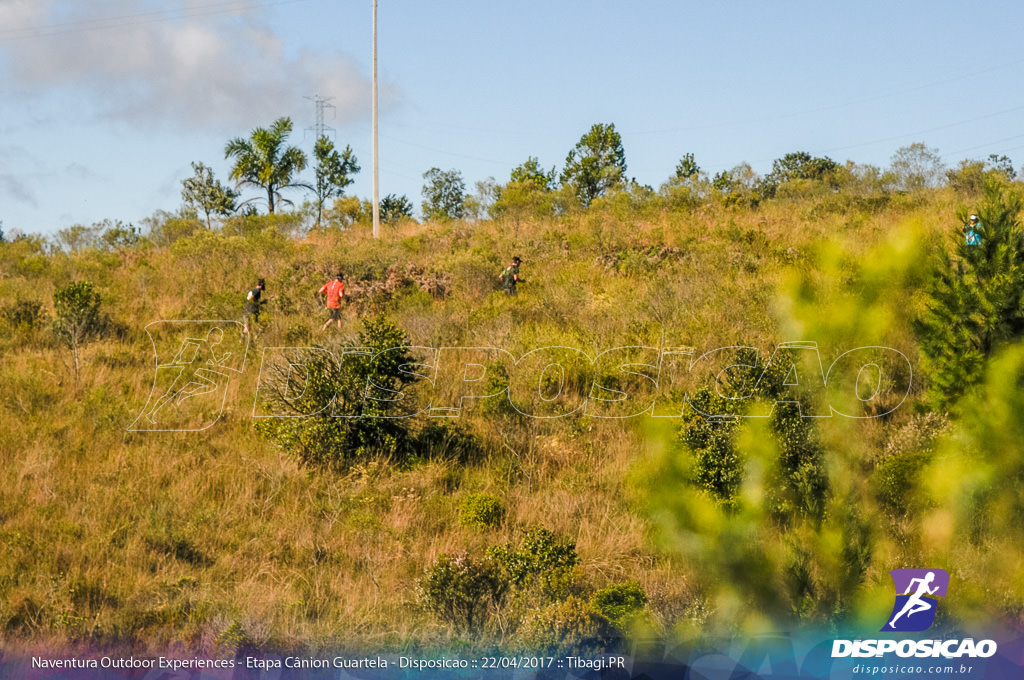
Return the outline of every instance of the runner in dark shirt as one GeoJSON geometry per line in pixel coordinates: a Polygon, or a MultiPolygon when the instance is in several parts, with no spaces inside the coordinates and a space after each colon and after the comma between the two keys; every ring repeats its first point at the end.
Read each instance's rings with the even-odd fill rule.
{"type": "Polygon", "coordinates": [[[505,268],[499,276],[503,284],[503,289],[506,294],[513,296],[517,294],[516,287],[519,280],[519,269],[521,262],[520,258],[517,256],[512,259],[512,264],[505,268]]]}
{"type": "Polygon", "coordinates": [[[254,325],[258,321],[261,303],[261,295],[265,288],[265,280],[261,278],[257,281],[257,286],[249,291],[243,315],[243,320],[244,324],[243,331],[243,335],[250,332],[250,319],[254,325]]]}

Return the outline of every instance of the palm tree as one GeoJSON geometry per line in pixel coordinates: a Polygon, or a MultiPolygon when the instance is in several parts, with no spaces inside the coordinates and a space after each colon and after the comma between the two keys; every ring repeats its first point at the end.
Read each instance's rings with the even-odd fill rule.
{"type": "Polygon", "coordinates": [[[285,147],[285,141],[292,128],[292,121],[286,116],[275,121],[269,128],[255,128],[248,139],[236,138],[229,141],[225,148],[225,158],[234,158],[236,162],[229,177],[237,182],[237,186],[248,185],[259,187],[266,190],[269,214],[275,214],[275,200],[291,203],[281,197],[279,191],[284,188],[295,187],[310,188],[303,184],[292,183],[292,176],[306,168],[307,157],[298,147],[285,147]]]}

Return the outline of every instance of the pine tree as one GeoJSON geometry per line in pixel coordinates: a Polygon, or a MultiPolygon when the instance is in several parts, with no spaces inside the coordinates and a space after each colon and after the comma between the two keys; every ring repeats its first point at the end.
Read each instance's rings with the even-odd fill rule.
{"type": "MultiPolygon", "coordinates": [[[[1019,193],[990,178],[986,181],[984,197],[978,207],[980,244],[969,245],[960,225],[955,228],[956,245],[951,256],[947,249],[940,250],[926,291],[927,301],[926,312],[915,322],[915,331],[920,341],[924,368],[929,375],[931,400],[937,408],[947,409],[972,386],[980,383],[987,360],[1002,346],[1024,337],[1024,226],[1021,222],[1021,212],[1024,202],[1019,193]]],[[[958,214],[961,224],[965,223],[967,214],[958,214]]]]}

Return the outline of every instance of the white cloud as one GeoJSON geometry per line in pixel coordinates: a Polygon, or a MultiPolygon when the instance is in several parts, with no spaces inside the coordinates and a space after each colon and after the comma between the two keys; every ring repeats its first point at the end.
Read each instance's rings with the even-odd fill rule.
{"type": "Polygon", "coordinates": [[[0,12],[0,73],[22,89],[29,88],[40,96],[58,89],[69,90],[104,118],[148,125],[169,124],[179,128],[238,132],[290,114],[296,121],[311,118],[310,103],[303,97],[314,94],[333,97],[339,124],[350,122],[368,114],[369,82],[350,56],[302,51],[291,57],[274,32],[253,9],[228,12],[226,8],[244,6],[210,0],[152,3],[141,0],[2,0],[0,12]]]}

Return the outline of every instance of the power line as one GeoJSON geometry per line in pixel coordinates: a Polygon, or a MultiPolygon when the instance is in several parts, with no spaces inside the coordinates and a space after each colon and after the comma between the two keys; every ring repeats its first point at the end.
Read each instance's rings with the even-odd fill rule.
{"type": "Polygon", "coordinates": [[[866,142],[827,149],[823,153],[828,153],[900,140],[936,131],[960,126],[998,116],[1019,111],[1024,109],[1024,105],[996,112],[939,126],[887,138],[866,142]]]}
{"type": "Polygon", "coordinates": [[[1024,134],[1020,134],[1005,138],[988,142],[978,145],[943,154],[943,158],[950,158],[966,152],[989,147],[1009,141],[1015,140],[1024,137],[1024,134]]]}

